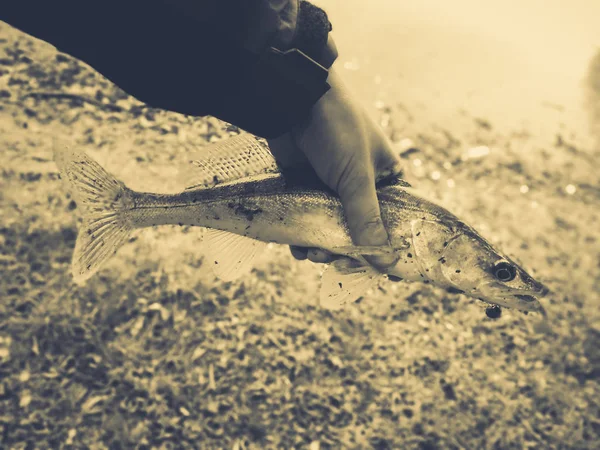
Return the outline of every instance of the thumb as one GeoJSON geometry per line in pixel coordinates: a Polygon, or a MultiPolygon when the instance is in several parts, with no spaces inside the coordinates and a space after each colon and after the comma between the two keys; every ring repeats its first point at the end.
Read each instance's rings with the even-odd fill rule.
{"type": "Polygon", "coordinates": [[[403,172],[403,165],[399,156],[390,149],[384,147],[377,156],[376,161],[376,169],[377,171],[375,181],[378,182],[386,178],[394,176],[401,176],[403,172]]]}
{"type": "Polygon", "coordinates": [[[307,159],[303,152],[297,147],[293,137],[289,132],[279,137],[271,139],[266,139],[270,150],[276,160],[279,166],[285,168],[297,166],[308,163],[307,159]]]}
{"type": "MultiPolygon", "coordinates": [[[[338,191],[353,241],[357,245],[389,246],[389,238],[383,224],[375,187],[374,173],[368,171],[357,175],[348,170],[347,175],[339,182],[338,191]]],[[[379,268],[384,268],[392,265],[395,261],[394,255],[384,255],[386,256],[369,257],[367,261],[379,268]]],[[[364,165],[360,170],[364,170],[364,165]]]]}

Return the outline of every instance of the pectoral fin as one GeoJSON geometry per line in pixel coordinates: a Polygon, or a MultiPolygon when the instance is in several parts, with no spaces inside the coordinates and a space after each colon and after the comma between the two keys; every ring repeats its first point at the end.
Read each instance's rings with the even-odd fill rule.
{"type": "Polygon", "coordinates": [[[320,294],[320,302],[321,306],[327,309],[337,310],[342,308],[347,304],[356,300],[371,288],[377,287],[383,276],[380,272],[369,266],[356,266],[355,262],[349,259],[339,259],[330,264],[325,270],[322,276],[322,282],[320,294]]]}
{"type": "Polygon", "coordinates": [[[203,238],[203,253],[205,257],[205,261],[216,276],[224,281],[231,281],[246,274],[252,269],[255,258],[268,244],[264,242],[224,231],[208,229],[203,238]]]}
{"type": "Polygon", "coordinates": [[[447,245],[453,238],[455,234],[452,229],[438,222],[427,220],[415,220],[411,222],[412,234],[412,242],[417,256],[416,260],[424,277],[432,279],[439,279],[442,275],[440,269],[444,259],[443,256],[447,245]]]}

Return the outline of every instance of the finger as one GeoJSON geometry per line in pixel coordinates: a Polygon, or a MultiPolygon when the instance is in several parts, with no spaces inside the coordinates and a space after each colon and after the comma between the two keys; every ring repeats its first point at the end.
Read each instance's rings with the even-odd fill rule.
{"type": "Polygon", "coordinates": [[[293,257],[298,260],[303,260],[307,259],[308,253],[309,249],[305,247],[291,246],[290,245],[290,250],[293,257]]]}
{"type": "Polygon", "coordinates": [[[311,248],[295,246],[290,246],[290,250],[293,257],[299,260],[304,260],[308,259],[312,262],[319,263],[327,263],[331,262],[335,258],[332,254],[324,250],[316,248],[311,248]]]}
{"type": "Polygon", "coordinates": [[[400,175],[403,171],[403,165],[399,156],[387,148],[383,147],[379,152],[377,152],[375,164],[376,174],[376,182],[386,177],[397,175],[400,175]]]}
{"type": "Polygon", "coordinates": [[[309,248],[307,256],[309,260],[315,263],[328,263],[333,261],[334,257],[332,254],[321,249],[315,248],[309,248]]]}
{"type": "MultiPolygon", "coordinates": [[[[362,173],[358,175],[349,174],[340,185],[338,191],[346,216],[351,235],[355,244],[364,245],[385,246],[389,245],[389,239],[383,224],[375,187],[374,176],[362,173]]],[[[393,255],[384,255],[386,256],[368,257],[368,261],[377,267],[384,268],[393,264],[397,258],[393,255]]]]}
{"type": "Polygon", "coordinates": [[[374,162],[376,173],[376,181],[379,181],[384,178],[394,176],[400,176],[403,171],[403,167],[401,159],[398,153],[394,150],[390,141],[380,130],[378,130],[375,147],[379,149],[374,154],[374,162]]]}
{"type": "Polygon", "coordinates": [[[403,165],[399,162],[398,162],[391,165],[385,166],[377,171],[376,179],[376,183],[378,183],[385,179],[400,178],[403,176],[403,165]]]}
{"type": "Polygon", "coordinates": [[[308,162],[304,154],[297,146],[291,134],[287,133],[277,138],[267,140],[270,150],[280,167],[285,168],[302,164],[308,162]]]}

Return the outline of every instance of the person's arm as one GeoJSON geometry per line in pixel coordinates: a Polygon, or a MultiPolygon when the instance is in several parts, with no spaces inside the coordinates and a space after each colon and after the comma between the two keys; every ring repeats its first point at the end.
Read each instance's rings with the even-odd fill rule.
{"type": "MultiPolygon", "coordinates": [[[[334,74],[327,79],[332,88],[319,98],[294,106],[294,114],[284,114],[292,106],[272,93],[268,79],[247,76],[256,59],[256,54],[273,43],[279,49],[299,48],[325,67],[330,67],[338,54],[328,34],[331,28],[324,11],[300,0],[113,0],[92,1],[60,0],[14,0],[0,5],[0,19],[88,63],[128,93],[152,106],[192,115],[213,115],[260,136],[269,138],[269,145],[278,159],[301,155],[310,163],[322,180],[340,195],[354,242],[360,245],[388,245],[388,237],[382,223],[375,187],[376,175],[397,170],[398,160],[388,140],[343,86],[338,76],[334,74]]],[[[372,260],[375,265],[383,267],[393,263],[393,259],[372,260]]],[[[317,254],[312,260],[323,261],[325,256],[317,254]]]]}
{"type": "Polygon", "coordinates": [[[0,19],[28,33],[89,64],[125,91],[151,106],[195,116],[212,115],[262,137],[274,137],[288,131],[299,118],[306,116],[317,98],[309,99],[293,86],[285,91],[291,95],[292,101],[288,101],[275,90],[279,74],[257,69],[259,57],[272,45],[282,50],[296,47],[328,68],[336,57],[335,46],[326,45],[330,28],[325,12],[307,2],[299,0],[57,0],[13,0],[0,5],[0,19]]]}

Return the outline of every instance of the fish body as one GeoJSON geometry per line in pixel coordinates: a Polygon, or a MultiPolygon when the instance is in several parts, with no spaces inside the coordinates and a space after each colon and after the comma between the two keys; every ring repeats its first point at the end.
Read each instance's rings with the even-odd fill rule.
{"type": "Polygon", "coordinates": [[[353,245],[340,199],[313,176],[297,171],[278,171],[267,149],[260,147],[251,135],[241,135],[221,144],[213,144],[197,162],[197,180],[193,187],[177,194],[158,194],[132,191],[84,154],[67,150],[58,151],[55,158],[63,176],[73,185],[76,198],[85,206],[86,213],[73,256],[73,274],[76,280],[86,280],[124,243],[132,230],[146,227],[177,224],[204,227],[210,231],[203,245],[207,261],[219,277],[229,279],[238,276],[265,244],[270,243],[320,248],[340,256],[323,274],[322,303],[333,308],[342,306],[378,284],[385,275],[410,281],[421,281],[456,290],[493,304],[528,311],[543,311],[537,298],[545,294],[547,289],[506,256],[501,254],[473,229],[445,209],[423,198],[405,182],[398,179],[379,185],[378,193],[383,223],[390,236],[390,248],[362,247],[353,245]],[[389,253],[396,255],[397,262],[384,273],[369,265],[365,256],[389,253]]]}

